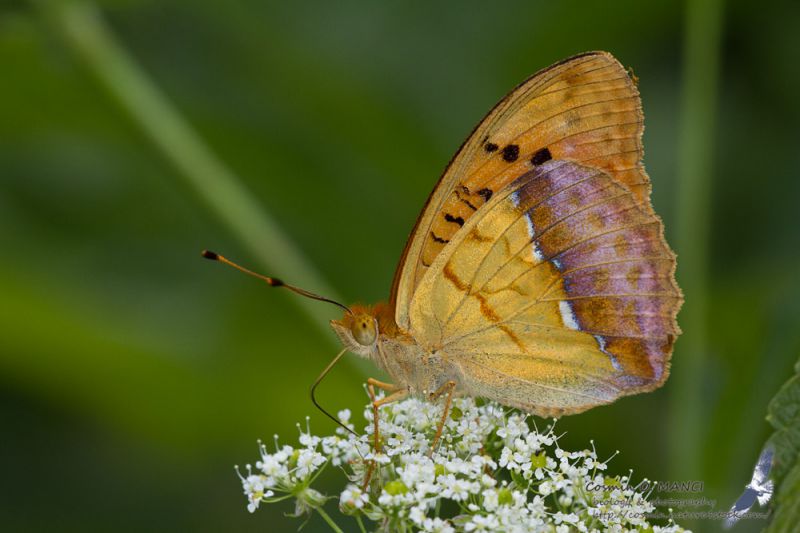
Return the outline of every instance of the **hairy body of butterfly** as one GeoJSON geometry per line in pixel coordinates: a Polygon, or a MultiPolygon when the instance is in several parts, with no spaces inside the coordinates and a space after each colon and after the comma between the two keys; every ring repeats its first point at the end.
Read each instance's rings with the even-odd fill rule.
{"type": "Polygon", "coordinates": [[[680,332],[675,319],[683,298],[674,278],[675,257],[663,238],[663,226],[650,205],[650,183],[641,161],[643,120],[638,90],[624,68],[607,52],[590,52],[566,60],[539,72],[515,89],[491,111],[459,150],[432,193],[408,241],[394,279],[389,304],[355,308],[332,325],[347,349],[372,360],[393,378],[395,385],[370,380],[390,393],[383,403],[411,394],[466,394],[485,397],[545,417],[576,413],[624,396],[655,389],[666,381],[674,341],[680,332]]]}

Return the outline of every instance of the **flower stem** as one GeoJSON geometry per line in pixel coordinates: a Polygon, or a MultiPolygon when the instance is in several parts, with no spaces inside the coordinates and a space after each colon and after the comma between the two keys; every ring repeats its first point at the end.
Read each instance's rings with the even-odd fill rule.
{"type": "Polygon", "coordinates": [[[675,239],[678,257],[678,278],[687,298],[679,318],[685,332],[677,344],[677,356],[673,367],[671,409],[669,427],[671,479],[692,479],[700,473],[704,424],[708,414],[704,397],[707,344],[707,315],[710,219],[712,175],[712,162],[720,39],[723,21],[722,13],[724,3],[720,0],[700,0],[687,3],[684,54],[684,65],[678,153],[676,230],[675,239]]]}
{"type": "MultiPolygon", "coordinates": [[[[268,273],[290,274],[292,283],[337,300],[341,300],[272,218],[263,209],[237,175],[220,160],[118,41],[93,3],[86,1],[32,0],[46,19],[60,33],[65,43],[150,141],[173,166],[185,182],[250,253],[257,258],[268,273]]],[[[327,334],[331,334],[326,325],[331,310],[309,299],[297,298],[295,303],[327,334]]]]}
{"type": "Polygon", "coordinates": [[[343,533],[343,532],[332,519],[324,510],[321,506],[316,508],[322,518],[326,521],[333,531],[337,533],[343,533]]]}
{"type": "Polygon", "coordinates": [[[363,523],[362,518],[358,515],[356,515],[356,520],[358,524],[361,533],[367,533],[366,529],[363,523]]]}

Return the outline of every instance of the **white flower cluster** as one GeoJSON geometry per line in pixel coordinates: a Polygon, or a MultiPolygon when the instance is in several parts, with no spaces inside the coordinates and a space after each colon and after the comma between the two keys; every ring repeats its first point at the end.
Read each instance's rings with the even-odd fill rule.
{"type": "MultiPolygon", "coordinates": [[[[301,431],[299,448],[276,445],[272,453],[261,443],[261,458],[254,469],[248,464],[246,474],[240,476],[251,513],[262,503],[295,498],[297,513],[317,510],[335,531],[341,531],[322,508],[326,498],[309,486],[327,463],[342,469],[349,480],[339,499],[340,512],[354,517],[363,532],[365,517],[380,531],[468,532],[491,531],[517,532],[622,531],[648,530],[667,533],[686,531],[671,521],[665,527],[648,523],[647,515],[655,510],[643,494],[630,485],[630,476],[614,477],[604,475],[607,461],[599,461],[594,448],[571,453],[559,448],[554,422],[541,432],[529,417],[489,402],[479,405],[471,398],[455,398],[437,449],[430,449],[442,413],[443,403],[409,399],[384,406],[379,411],[380,450],[375,452],[371,405],[363,410],[367,423],[364,434],[357,437],[339,428],[336,435],[321,438],[301,431]]],[[[349,410],[338,414],[343,423],[352,429],[349,410]]]]}

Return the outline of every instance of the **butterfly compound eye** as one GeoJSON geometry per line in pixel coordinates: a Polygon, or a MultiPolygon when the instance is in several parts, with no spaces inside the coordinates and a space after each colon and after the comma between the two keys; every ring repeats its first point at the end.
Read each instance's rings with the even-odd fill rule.
{"type": "Polygon", "coordinates": [[[373,317],[365,314],[354,317],[351,327],[351,332],[355,340],[360,344],[366,346],[373,345],[377,337],[377,329],[375,321],[373,317]]]}

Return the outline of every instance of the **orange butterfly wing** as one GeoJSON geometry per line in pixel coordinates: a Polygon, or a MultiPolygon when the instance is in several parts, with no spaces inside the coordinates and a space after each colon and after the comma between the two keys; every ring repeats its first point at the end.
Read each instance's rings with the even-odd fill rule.
{"type": "Polygon", "coordinates": [[[543,415],[569,414],[660,386],[668,375],[673,343],[680,332],[675,318],[684,299],[674,279],[675,257],[663,237],[663,226],[649,203],[650,183],[642,164],[643,117],[638,91],[624,68],[607,52],[590,52],[562,61],[532,76],[503,99],[483,120],[455,156],[429,198],[407,244],[393,282],[391,300],[396,325],[427,353],[436,353],[448,365],[463,391],[543,415]]]}
{"type": "Polygon", "coordinates": [[[667,379],[672,345],[679,332],[675,317],[683,299],[673,277],[675,257],[664,240],[661,222],[652,211],[639,205],[633,193],[601,170],[555,159],[538,166],[497,192],[464,226],[436,258],[416,289],[409,308],[410,334],[419,346],[446,361],[464,393],[489,398],[545,417],[574,413],[632,394],[657,388],[667,379]]]}
{"type": "Polygon", "coordinates": [[[630,190],[638,204],[649,210],[649,180],[641,162],[643,153],[641,140],[643,120],[638,90],[622,65],[607,52],[588,52],[562,61],[535,74],[507,95],[481,122],[455,155],[428,200],[407,243],[393,280],[390,304],[395,310],[395,321],[400,328],[408,330],[408,308],[415,289],[430,266],[451,238],[492,195],[529,170],[551,159],[565,159],[603,170],[630,190]]]}

